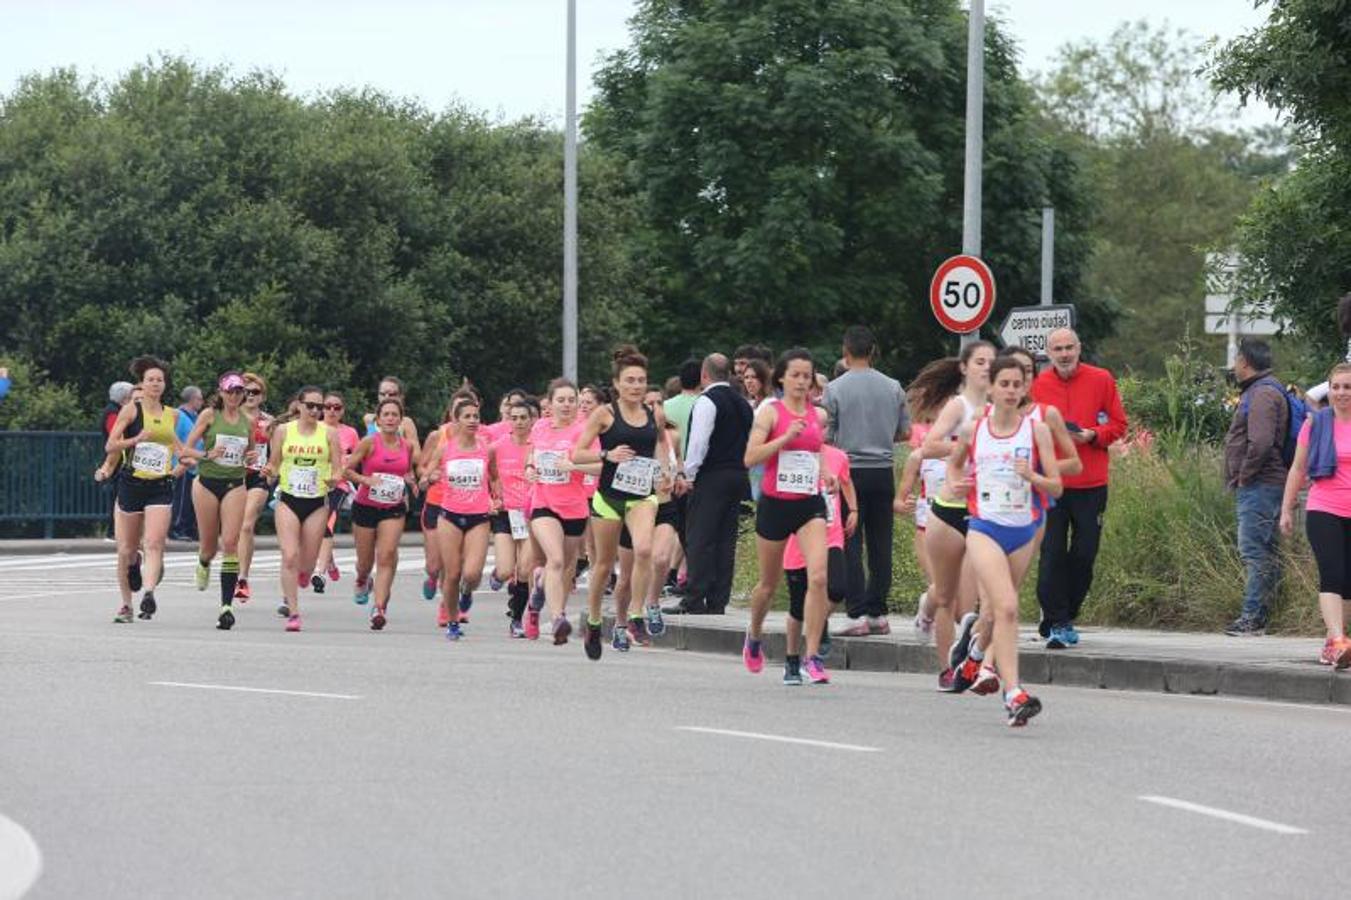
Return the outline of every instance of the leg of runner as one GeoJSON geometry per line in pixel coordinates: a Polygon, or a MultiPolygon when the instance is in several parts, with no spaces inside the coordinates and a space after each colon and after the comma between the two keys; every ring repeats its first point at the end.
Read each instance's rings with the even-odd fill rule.
{"type": "Polygon", "coordinates": [[[459,587],[463,567],[464,533],[445,516],[438,522],[436,536],[438,541],[442,565],[441,580],[441,597],[438,616],[438,624],[446,628],[447,639],[454,641],[462,637],[457,604],[459,587]]]}
{"type": "Polygon", "coordinates": [[[652,577],[649,582],[644,604],[647,618],[647,631],[654,636],[662,634],[665,629],[660,603],[661,592],[665,586],[667,575],[673,566],[676,556],[680,553],[678,532],[672,523],[663,523],[656,526],[653,539],[653,548],[652,577]]]}
{"type": "Polygon", "coordinates": [[[951,682],[948,659],[954,637],[955,612],[959,596],[966,547],[964,537],[958,530],[931,513],[926,531],[925,541],[933,578],[928,594],[928,601],[932,611],[934,644],[940,670],[939,689],[944,690],[951,682]]]}
{"type": "MultiPolygon", "coordinates": [[[[587,626],[584,647],[587,657],[592,660],[598,660],[602,653],[601,641],[602,601],[608,582],[608,573],[612,572],[617,558],[619,534],[623,524],[620,520],[605,519],[593,516],[590,521],[591,546],[587,551],[592,554],[588,589],[587,626]]],[[[623,632],[623,626],[617,615],[615,622],[617,632],[623,632]]],[[[628,650],[626,636],[621,649],[628,650]]]]}
{"type": "Polygon", "coordinates": [[[621,652],[629,649],[633,636],[626,628],[627,614],[632,605],[633,597],[633,575],[634,555],[631,547],[626,547],[622,539],[618,549],[617,576],[613,591],[616,612],[612,634],[612,648],[621,652]]]}
{"type": "Polygon", "coordinates": [[[756,539],[759,573],[757,582],[750,594],[750,623],[743,650],[743,661],[749,672],[756,674],[763,670],[762,631],[763,623],[782,574],[783,550],[787,540],[771,541],[757,535],[756,539]]]}
{"type": "MultiPolygon", "coordinates": [[[[325,508],[321,507],[313,512],[300,524],[297,563],[298,570],[308,572],[314,570],[325,530],[327,518],[325,508]]],[[[298,592],[291,607],[291,616],[294,621],[294,630],[299,630],[298,592]]],[[[288,621],[288,629],[292,627],[292,621],[288,621]]]]}
{"type": "Polygon", "coordinates": [[[125,513],[115,503],[114,510],[114,528],[117,544],[117,575],[119,591],[121,596],[121,605],[114,621],[120,623],[131,623],[133,619],[132,605],[134,598],[129,575],[133,566],[137,565],[141,553],[140,547],[144,525],[144,513],[125,513]]]}
{"type": "Polygon", "coordinates": [[[491,590],[500,590],[502,586],[511,581],[516,568],[516,543],[509,533],[493,533],[492,538],[492,543],[494,554],[494,566],[490,581],[491,590]]]}
{"type": "Polygon", "coordinates": [[[269,490],[265,487],[248,488],[241,525],[239,547],[239,576],[236,591],[236,598],[242,601],[250,600],[251,592],[248,582],[255,545],[256,524],[269,498],[269,490]]]}
{"type": "Polygon", "coordinates": [[[1011,726],[1022,726],[1041,709],[1040,701],[1027,695],[1021,688],[1018,663],[1018,600],[1016,584],[1020,581],[1031,561],[1034,546],[1029,542],[1008,556],[992,537],[972,530],[968,536],[968,552],[979,583],[981,598],[994,608],[995,625],[992,646],[996,652],[998,671],[1006,686],[1006,706],[1011,726]]]}
{"type": "Polygon", "coordinates": [[[146,506],[143,516],[143,538],[145,561],[143,568],[145,588],[140,606],[142,618],[149,619],[157,609],[154,598],[154,591],[162,580],[165,548],[171,521],[172,508],[170,504],[146,506]]]}
{"type": "Polygon", "coordinates": [[[294,512],[284,503],[278,502],[274,512],[274,520],[281,558],[280,585],[287,617],[298,616],[298,574],[303,571],[301,561],[301,538],[302,524],[294,512]]]}
{"type": "Polygon", "coordinates": [[[190,488],[199,537],[198,562],[195,572],[195,584],[198,591],[205,591],[209,585],[210,565],[216,554],[220,524],[220,502],[212,491],[203,486],[200,478],[194,478],[190,488]]]}
{"type": "Polygon", "coordinates": [[[458,582],[458,613],[460,622],[468,623],[468,611],[472,604],[473,593],[481,583],[490,537],[490,523],[483,522],[471,528],[464,536],[461,559],[461,573],[458,582]]]}
{"type": "Polygon", "coordinates": [[[804,524],[797,532],[798,541],[807,564],[807,589],[804,606],[803,626],[805,630],[806,667],[809,678],[813,684],[828,683],[820,651],[821,640],[829,610],[829,603],[827,595],[829,550],[827,539],[827,527],[824,519],[813,519],[804,524]]]}
{"type": "Polygon", "coordinates": [[[242,483],[227,492],[220,504],[220,545],[222,556],[220,576],[221,608],[218,614],[217,628],[228,631],[233,625],[235,618],[233,608],[239,577],[239,564],[238,551],[248,492],[242,483]]]}
{"type": "Polygon", "coordinates": [[[438,591],[442,568],[440,549],[440,542],[437,536],[437,519],[440,514],[439,506],[425,502],[419,519],[423,538],[425,580],[422,589],[423,599],[429,601],[434,600],[438,591]]]}
{"type": "Polygon", "coordinates": [[[372,580],[376,564],[376,550],[378,526],[384,522],[377,522],[375,527],[353,521],[352,531],[355,554],[354,573],[354,602],[360,605],[366,602],[372,590],[372,580]]]}
{"type": "Polygon", "coordinates": [[[568,583],[575,560],[575,549],[569,554],[568,543],[573,540],[565,537],[561,521],[551,517],[542,516],[531,520],[531,531],[541,550],[543,558],[543,584],[547,613],[554,626],[555,643],[565,643],[571,628],[565,617],[565,611],[568,583]],[[557,631],[561,626],[562,634],[557,631]]]}
{"type": "MultiPolygon", "coordinates": [[[[657,503],[648,501],[633,504],[625,515],[625,523],[630,535],[634,555],[632,585],[632,596],[640,601],[647,597],[655,577],[653,566],[653,552],[655,523],[658,507],[657,503]]],[[[638,643],[649,644],[643,610],[636,602],[630,608],[623,609],[624,619],[620,619],[617,610],[616,623],[622,622],[631,632],[640,630],[642,636],[638,643]]]]}
{"type": "Polygon", "coordinates": [[[397,570],[400,540],[404,531],[404,518],[400,515],[385,519],[377,525],[375,542],[376,568],[374,579],[374,605],[370,626],[374,630],[380,630],[385,624],[392,587],[397,570]]]}
{"type": "Polygon", "coordinates": [[[799,686],[803,684],[801,672],[801,643],[805,602],[807,590],[807,569],[797,569],[785,570],[784,574],[789,596],[789,610],[786,622],[786,650],[783,683],[788,686],[799,686]]]}

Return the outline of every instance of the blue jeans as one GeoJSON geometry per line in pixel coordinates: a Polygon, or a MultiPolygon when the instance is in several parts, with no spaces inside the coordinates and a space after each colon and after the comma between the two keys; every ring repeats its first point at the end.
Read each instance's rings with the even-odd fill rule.
{"type": "Polygon", "coordinates": [[[1278,521],[1284,490],[1282,485],[1255,484],[1237,488],[1238,549],[1247,571],[1242,615],[1265,623],[1274,597],[1280,575],[1280,564],[1278,552],[1278,521]]]}

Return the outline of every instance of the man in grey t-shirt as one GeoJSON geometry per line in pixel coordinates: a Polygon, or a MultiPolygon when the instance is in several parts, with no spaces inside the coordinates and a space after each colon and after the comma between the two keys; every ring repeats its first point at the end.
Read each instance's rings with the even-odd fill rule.
{"type": "Polygon", "coordinates": [[[887,600],[892,581],[893,505],[895,494],[894,446],[908,437],[910,426],[905,393],[899,382],[871,367],[878,348],[872,331],[864,326],[849,327],[843,340],[846,371],[828,385],[825,396],[831,442],[847,453],[859,506],[857,530],[845,540],[848,580],[846,609],[850,620],[837,634],[853,636],[888,633],[887,600]],[[866,581],[864,570],[865,545],[867,560],[866,581]]]}

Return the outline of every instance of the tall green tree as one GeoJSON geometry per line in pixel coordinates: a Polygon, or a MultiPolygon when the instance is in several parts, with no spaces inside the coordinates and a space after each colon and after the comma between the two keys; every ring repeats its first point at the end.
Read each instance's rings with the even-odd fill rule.
{"type": "MultiPolygon", "coordinates": [[[[644,331],[665,359],[751,340],[781,347],[803,343],[836,355],[840,328],[859,321],[879,331],[889,366],[905,374],[953,346],[927,308],[928,281],[939,261],[961,250],[966,44],[967,22],[955,0],[643,0],[631,22],[632,46],[610,56],[596,77],[597,97],[584,122],[589,141],[625,160],[629,187],[640,198],[642,225],[634,246],[652,300],[644,331]]],[[[984,254],[999,280],[1000,307],[1037,301],[1039,276],[1040,208],[1050,202],[1065,213],[1057,275],[1063,299],[1083,302],[1091,336],[1110,329],[1110,313],[1078,290],[1086,254],[1087,198],[1075,156],[1047,133],[1016,70],[1014,45],[996,24],[987,34],[984,254]]]]}
{"type": "MultiPolygon", "coordinates": [[[[353,409],[372,400],[377,379],[389,373],[405,379],[417,418],[437,422],[449,395],[466,375],[490,395],[517,384],[536,388],[557,371],[560,354],[562,142],[558,132],[534,120],[497,124],[462,108],[438,114],[374,91],[340,91],[309,101],[295,98],[275,76],[258,72],[239,77],[172,58],[140,65],[113,84],[82,80],[73,70],[26,78],[0,104],[0,293],[7,313],[0,321],[0,350],[30,382],[50,382],[66,393],[40,396],[23,383],[0,408],[0,427],[92,415],[134,355],[156,353],[173,363],[175,384],[210,384],[223,368],[253,368],[274,384],[274,401],[309,381],[349,392],[353,409]],[[80,412],[71,416],[68,396],[79,397],[80,412]]],[[[624,242],[635,220],[635,202],[623,193],[615,164],[588,146],[581,157],[584,371],[605,371],[604,345],[633,336],[643,309],[624,242]]]]}
{"type": "Polygon", "coordinates": [[[1271,4],[1267,23],[1221,48],[1209,69],[1217,87],[1238,92],[1244,100],[1259,99],[1276,108],[1291,125],[1305,153],[1290,176],[1265,188],[1254,198],[1238,230],[1237,245],[1247,264],[1240,283],[1246,299],[1266,306],[1287,323],[1308,350],[1311,375],[1345,353],[1345,343],[1335,325],[1335,300],[1351,289],[1351,143],[1351,10],[1345,0],[1287,0],[1271,4]]]}
{"type": "Polygon", "coordinates": [[[1101,347],[1107,365],[1158,376],[1183,335],[1200,336],[1204,329],[1205,259],[1207,251],[1227,249],[1239,217],[1264,180],[1284,170],[1289,158],[1278,131],[1244,131],[1238,127],[1235,104],[1218,94],[1197,72],[1205,60],[1207,42],[1187,33],[1142,22],[1122,23],[1107,40],[1068,44],[1059,51],[1054,69],[1037,79],[1038,94],[1047,114],[1078,147],[1100,196],[1092,226],[1094,241],[1084,289],[1121,309],[1123,327],[1101,347]]]}

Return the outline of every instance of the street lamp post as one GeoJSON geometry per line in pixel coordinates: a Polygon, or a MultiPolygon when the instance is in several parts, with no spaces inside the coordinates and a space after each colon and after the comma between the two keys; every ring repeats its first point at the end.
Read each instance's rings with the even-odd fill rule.
{"type": "MultiPolygon", "coordinates": [[[[979,257],[981,252],[984,61],[985,10],[983,0],[971,0],[969,13],[966,112],[963,242],[963,254],[979,257]]],[[[961,335],[961,346],[965,346],[979,339],[979,331],[961,335]]]]}
{"type": "Polygon", "coordinates": [[[563,375],[575,382],[578,376],[577,325],[578,310],[577,209],[577,122],[576,95],[576,0],[567,0],[566,99],[564,147],[563,320],[563,375]]]}

